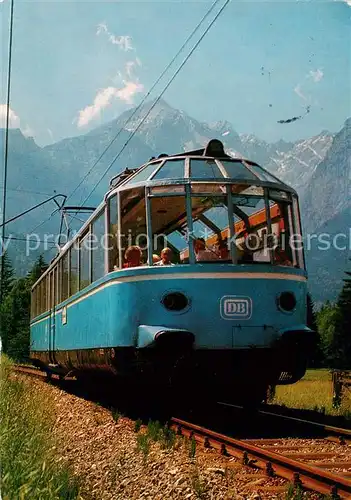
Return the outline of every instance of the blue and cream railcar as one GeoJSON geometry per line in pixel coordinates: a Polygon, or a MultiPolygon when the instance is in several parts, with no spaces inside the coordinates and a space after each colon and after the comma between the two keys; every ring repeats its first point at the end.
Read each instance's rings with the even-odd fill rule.
{"type": "Polygon", "coordinates": [[[109,372],[142,383],[156,380],[171,384],[186,381],[187,387],[214,391],[216,395],[234,399],[249,395],[252,400],[261,400],[269,384],[294,383],[305,373],[307,347],[312,333],[306,325],[306,273],[302,245],[298,198],[294,190],[253,162],[227,156],[220,141],[211,140],[206,148],[173,156],[161,155],[138,168],[113,178],[104,200],[73,239],[66,245],[32,288],[31,355],[34,362],[48,372],[67,373],[109,372]],[[126,250],[137,245],[142,251],[141,262],[131,265],[126,262],[126,250]],[[172,250],[171,262],[154,263],[156,253],[159,257],[164,246],[172,250]]]}

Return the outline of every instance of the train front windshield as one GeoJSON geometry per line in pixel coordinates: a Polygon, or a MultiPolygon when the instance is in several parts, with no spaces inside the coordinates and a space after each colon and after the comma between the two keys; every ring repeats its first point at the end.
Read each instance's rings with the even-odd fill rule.
{"type": "MultiPolygon", "coordinates": [[[[181,164],[184,160],[167,161],[167,168],[145,167],[143,180],[154,170],[152,183],[143,186],[126,188],[109,200],[110,228],[120,228],[109,260],[115,269],[126,267],[126,250],[132,246],[139,246],[142,251],[141,265],[155,265],[159,259],[164,248],[171,249],[171,263],[176,264],[200,264],[213,263],[249,264],[262,263],[299,268],[304,268],[304,262],[297,196],[279,187],[271,187],[259,185],[253,166],[249,172],[239,171],[240,162],[222,161],[218,166],[218,161],[192,160],[191,181],[186,183],[167,181],[177,168],[179,177],[181,164]],[[229,182],[228,178],[221,182],[217,179],[223,167],[231,177],[236,177],[236,182],[229,182]],[[155,181],[160,181],[160,185],[155,185],[155,181]]],[[[263,179],[267,184],[272,183],[272,178],[263,179]]],[[[137,176],[143,174],[142,170],[137,176]]]]}

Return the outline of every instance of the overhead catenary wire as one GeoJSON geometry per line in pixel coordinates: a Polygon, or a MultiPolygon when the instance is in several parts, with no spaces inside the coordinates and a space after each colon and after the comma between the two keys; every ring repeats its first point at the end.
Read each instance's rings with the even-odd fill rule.
{"type": "Polygon", "coordinates": [[[3,288],[5,256],[5,252],[3,249],[3,245],[5,237],[6,206],[7,188],[8,157],[8,139],[10,111],[10,104],[11,78],[12,56],[13,28],[14,0],[11,0],[10,13],[9,36],[8,66],[7,85],[7,108],[6,117],[5,140],[4,163],[3,188],[2,215],[1,246],[0,250],[1,258],[0,287],[0,304],[2,300],[3,288]]]}
{"type": "Polygon", "coordinates": [[[136,133],[143,124],[149,115],[152,110],[156,105],[183,67],[199,45],[208,32],[224,10],[231,0],[226,0],[214,18],[186,57],[171,78],[143,118],[134,130],[130,135],[126,142],[105,171],[88,195],[84,200],[81,206],[87,201],[112,167],[115,162],[120,156],[136,133]]]}
{"type": "Polygon", "coordinates": [[[128,124],[137,113],[140,109],[146,100],[177,58],[194,35],[219,2],[219,0],[215,0],[209,9],[196,26],[175,55],[156,80],[150,89],[139,104],[134,110],[120,129],[100,155],[89,170],[68,197],[67,199],[71,198],[95,168],[122,132],[128,124]]]}
{"type": "MultiPolygon", "coordinates": [[[[5,237],[5,240],[15,241],[28,242],[28,237],[26,238],[22,237],[18,237],[11,235],[5,237]]],[[[37,239],[36,241],[39,243],[47,244],[48,243],[55,243],[55,241],[49,240],[45,240],[37,239]]]]}
{"type": "MultiPolygon", "coordinates": [[[[53,190],[53,193],[43,192],[30,190],[18,188],[12,188],[6,187],[7,191],[11,191],[21,193],[35,194],[45,196],[50,196],[53,194],[55,194],[55,190],[53,190]]],[[[0,188],[2,188],[5,186],[1,185],[0,184],[0,188]]]]}
{"type": "MultiPolygon", "coordinates": [[[[219,0],[215,0],[211,6],[187,38],[181,47],[157,79],[153,85],[137,107],[135,108],[133,112],[128,118],[124,124],[120,129],[89,170],[78,184],[75,189],[71,192],[67,199],[73,196],[73,195],[79,188],[85,180],[90,174],[115,141],[127,125],[138,112],[144,103],[156,86],[160,81],[172,65],[176,59],[206,19],[212,12],[219,2],[219,0]]],[[[51,220],[58,210],[56,210],[33,228],[30,232],[32,234],[38,229],[51,220]]]]}

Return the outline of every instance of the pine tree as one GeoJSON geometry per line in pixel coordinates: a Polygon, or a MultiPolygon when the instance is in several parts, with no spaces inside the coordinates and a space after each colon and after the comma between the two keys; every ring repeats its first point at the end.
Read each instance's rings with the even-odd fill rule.
{"type": "Polygon", "coordinates": [[[6,352],[7,340],[8,334],[8,330],[4,323],[4,304],[12,289],[14,285],[15,279],[14,275],[15,275],[13,267],[11,262],[6,252],[5,252],[3,256],[1,265],[0,266],[0,273],[2,264],[4,266],[2,272],[0,287],[0,328],[1,348],[0,350],[6,352]]]}
{"type": "Polygon", "coordinates": [[[306,323],[309,328],[314,332],[313,335],[311,348],[311,352],[309,360],[309,366],[314,367],[318,367],[323,365],[323,353],[321,345],[321,337],[318,330],[317,323],[317,317],[313,300],[310,294],[311,293],[307,293],[307,319],[306,323]]]}
{"type": "Polygon", "coordinates": [[[327,301],[320,310],[317,316],[317,326],[321,341],[321,347],[327,367],[338,368],[339,366],[340,350],[337,342],[338,336],[338,331],[337,327],[340,317],[340,311],[338,306],[327,301]]]}
{"type": "Polygon", "coordinates": [[[42,255],[40,255],[34,264],[33,267],[30,272],[29,272],[27,277],[31,285],[32,286],[39,278],[42,274],[47,268],[47,264],[46,264],[42,255]]]}
{"type": "Polygon", "coordinates": [[[26,359],[29,355],[30,335],[30,315],[31,287],[47,267],[41,255],[35,263],[26,278],[21,278],[11,282],[11,288],[4,298],[0,307],[0,318],[2,347],[3,351],[15,360],[22,361],[26,359]]]}
{"type": "MultiPolygon", "coordinates": [[[[0,295],[2,302],[5,298],[11,290],[15,279],[15,273],[10,259],[8,256],[7,252],[5,252],[2,261],[2,265],[4,266],[3,270],[1,274],[0,295]]],[[[1,264],[0,266],[0,273],[1,271],[1,264]]]]}
{"type": "Polygon", "coordinates": [[[310,329],[315,331],[317,329],[316,316],[314,304],[313,300],[310,293],[307,293],[307,325],[310,329]]]}
{"type": "Polygon", "coordinates": [[[4,335],[3,342],[3,349],[5,353],[15,360],[22,361],[26,359],[29,353],[30,331],[29,325],[30,317],[30,289],[28,280],[24,278],[20,278],[14,284],[11,291],[6,297],[1,307],[1,318],[4,335]]]}

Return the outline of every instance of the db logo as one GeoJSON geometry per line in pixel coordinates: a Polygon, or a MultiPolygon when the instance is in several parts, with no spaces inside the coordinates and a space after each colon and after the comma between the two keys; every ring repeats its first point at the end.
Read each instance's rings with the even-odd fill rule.
{"type": "Polygon", "coordinates": [[[225,296],[221,298],[220,307],[220,312],[223,319],[250,319],[252,312],[252,301],[250,297],[234,296],[225,296]]]}

